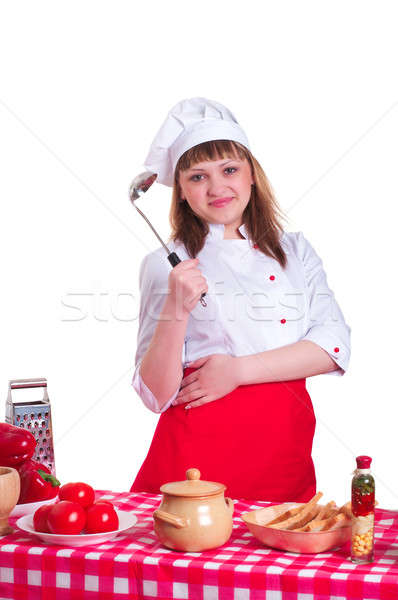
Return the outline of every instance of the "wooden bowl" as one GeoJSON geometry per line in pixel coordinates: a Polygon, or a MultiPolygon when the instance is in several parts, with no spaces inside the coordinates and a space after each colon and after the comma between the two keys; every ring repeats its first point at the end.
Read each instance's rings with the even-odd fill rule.
{"type": "Polygon", "coordinates": [[[292,507],[301,505],[298,503],[287,503],[282,505],[268,507],[241,514],[242,519],[251,533],[261,542],[267,546],[280,550],[298,553],[319,553],[334,549],[344,545],[347,541],[351,539],[351,524],[330,531],[310,532],[304,532],[276,529],[272,527],[267,527],[267,522],[270,522],[285,511],[292,507]]]}
{"type": "Polygon", "coordinates": [[[20,479],[18,471],[13,468],[0,466],[0,536],[11,534],[15,530],[9,525],[8,519],[11,512],[17,503],[20,491],[20,479]]]}

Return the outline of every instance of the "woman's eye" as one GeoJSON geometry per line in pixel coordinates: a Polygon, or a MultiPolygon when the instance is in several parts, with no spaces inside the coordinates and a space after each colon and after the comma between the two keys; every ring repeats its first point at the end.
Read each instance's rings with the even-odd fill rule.
{"type": "MultiPolygon", "coordinates": [[[[228,167],[224,169],[224,172],[229,172],[229,174],[232,174],[238,170],[236,167],[228,167]]],[[[203,176],[202,174],[196,174],[198,175],[194,175],[189,179],[192,181],[196,182],[200,181],[200,179],[196,179],[203,176]]]]}

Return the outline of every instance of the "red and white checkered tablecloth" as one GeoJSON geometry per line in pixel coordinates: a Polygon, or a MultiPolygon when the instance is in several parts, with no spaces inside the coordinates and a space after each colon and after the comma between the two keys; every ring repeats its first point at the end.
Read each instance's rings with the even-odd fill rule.
{"type": "Polygon", "coordinates": [[[98,545],[75,548],[45,545],[36,538],[18,530],[11,535],[0,537],[0,599],[29,600],[37,599],[78,600],[176,599],[205,600],[322,600],[331,598],[335,600],[398,600],[398,512],[376,509],[376,555],[374,564],[355,565],[348,560],[349,545],[336,551],[312,555],[301,555],[276,551],[261,545],[249,532],[240,517],[240,513],[267,506],[266,502],[251,503],[246,501],[235,501],[234,528],[230,540],[221,548],[200,553],[187,553],[175,552],[161,546],[153,531],[152,512],[160,504],[161,495],[121,493],[99,490],[96,495],[112,500],[118,509],[134,511],[139,521],[130,531],[109,542],[98,545]]]}

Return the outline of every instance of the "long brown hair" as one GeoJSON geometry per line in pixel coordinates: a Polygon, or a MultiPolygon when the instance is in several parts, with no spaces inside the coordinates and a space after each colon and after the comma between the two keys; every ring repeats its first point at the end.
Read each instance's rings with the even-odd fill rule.
{"type": "Polygon", "coordinates": [[[270,184],[261,166],[248,149],[239,143],[228,140],[217,140],[201,143],[188,150],[180,157],[175,170],[172,200],[169,216],[172,232],[170,238],[173,242],[180,241],[185,245],[188,255],[194,259],[203,247],[209,230],[208,222],[204,221],[193,212],[187,201],[180,201],[179,173],[202,161],[207,161],[225,158],[235,158],[237,154],[241,160],[247,159],[250,164],[254,181],[249,202],[242,215],[242,221],[246,226],[250,240],[258,246],[258,250],[278,261],[282,268],[287,264],[287,258],[280,242],[280,236],[283,230],[280,220],[287,220],[276,200],[270,184]]]}

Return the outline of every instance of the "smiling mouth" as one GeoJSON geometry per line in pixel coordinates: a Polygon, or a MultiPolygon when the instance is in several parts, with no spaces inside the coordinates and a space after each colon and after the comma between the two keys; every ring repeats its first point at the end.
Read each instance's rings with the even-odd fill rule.
{"type": "Polygon", "coordinates": [[[233,199],[231,198],[222,198],[209,203],[212,206],[217,206],[215,207],[223,206],[228,203],[233,199]]]}

